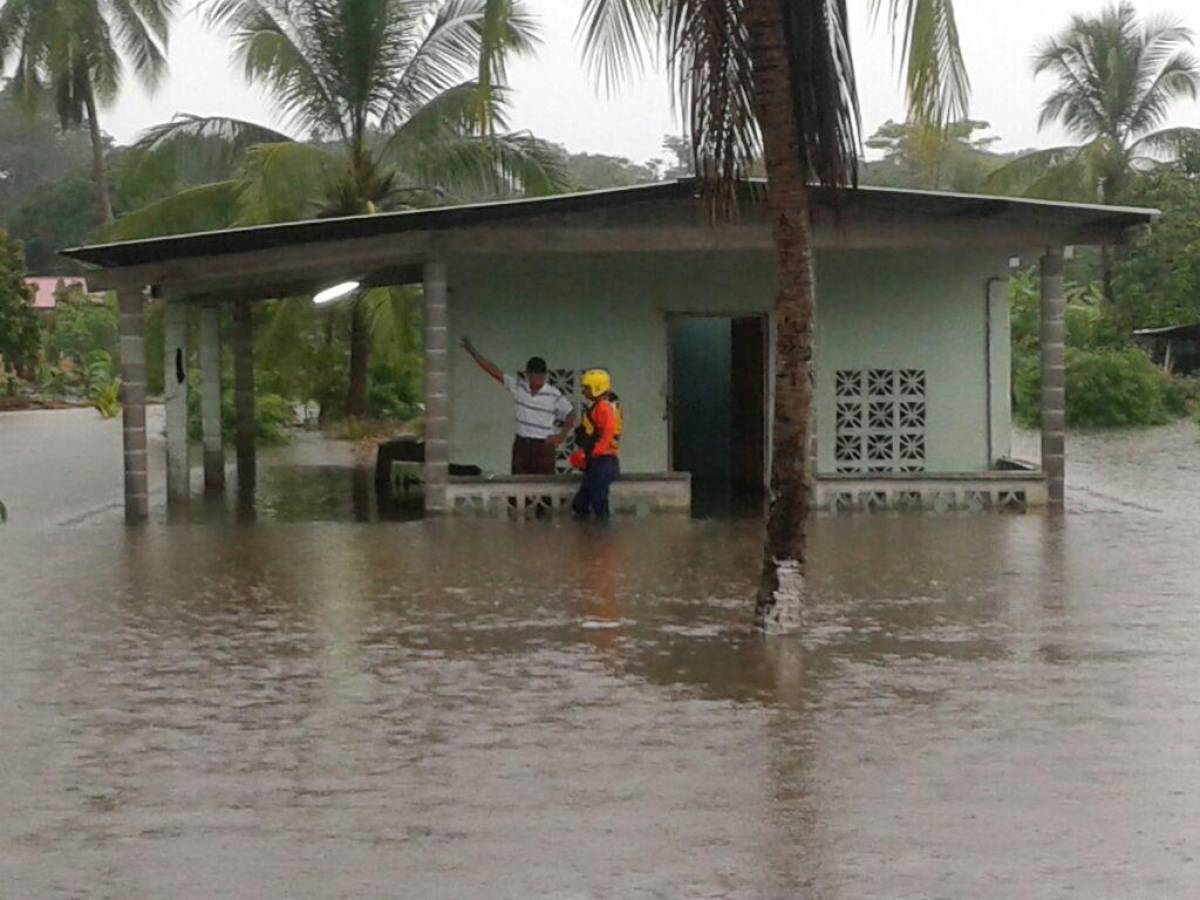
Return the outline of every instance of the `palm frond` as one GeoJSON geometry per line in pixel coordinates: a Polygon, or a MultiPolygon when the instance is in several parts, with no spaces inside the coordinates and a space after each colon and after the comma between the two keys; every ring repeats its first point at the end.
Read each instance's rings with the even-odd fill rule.
{"type": "Polygon", "coordinates": [[[240,185],[235,179],[195,187],[155,202],[124,215],[97,233],[94,238],[99,241],[123,241],[144,239],[170,235],[200,232],[227,228],[239,224],[238,215],[240,185]]]}
{"type": "Polygon", "coordinates": [[[641,74],[660,34],[660,23],[672,6],[671,0],[584,0],[575,37],[581,42],[585,64],[605,91],[611,95],[632,76],[641,74]]]}
{"type": "Polygon", "coordinates": [[[420,312],[420,291],[411,287],[390,286],[370,290],[364,299],[372,348],[372,357],[394,365],[404,361],[420,350],[418,343],[420,312]]]}
{"type": "Polygon", "coordinates": [[[380,124],[383,129],[390,130],[403,123],[438,95],[463,82],[477,69],[480,50],[479,32],[482,12],[480,0],[451,0],[440,4],[424,36],[414,36],[412,54],[396,76],[385,120],[380,124]]]}
{"type": "Polygon", "coordinates": [[[346,96],[349,80],[343,66],[372,62],[364,56],[370,45],[351,48],[350,56],[338,28],[343,10],[327,7],[317,0],[292,4],[287,0],[217,0],[208,7],[207,22],[231,30],[235,56],[241,61],[246,79],[265,88],[291,123],[306,130],[319,129],[336,133],[348,141],[351,136],[349,124],[343,114],[345,103],[353,98],[346,96]]]}
{"type": "Polygon", "coordinates": [[[871,16],[877,20],[885,15],[891,27],[894,39],[898,38],[898,64],[903,71],[910,122],[940,127],[953,120],[967,118],[969,113],[970,80],[961,48],[952,0],[885,0],[871,0],[871,16]]]}
{"type": "Polygon", "coordinates": [[[221,178],[231,176],[249,148],[258,144],[272,144],[292,141],[290,137],[266,126],[230,117],[196,115],[180,113],[167,122],[147,128],[133,144],[130,164],[154,167],[166,165],[179,166],[185,159],[193,167],[221,178]]]}
{"type": "Polygon", "coordinates": [[[1188,127],[1177,127],[1160,130],[1144,136],[1131,145],[1130,150],[1131,154],[1147,154],[1155,158],[1170,161],[1189,155],[1200,153],[1200,129],[1188,127]]]}
{"type": "Polygon", "coordinates": [[[401,180],[408,178],[414,184],[448,198],[461,201],[502,197],[522,194],[532,196],[561,192],[570,186],[570,180],[562,164],[561,156],[554,147],[526,132],[489,135],[462,133],[456,137],[446,135],[436,142],[418,144],[409,148],[399,169],[401,180]]]}
{"type": "MultiPolygon", "coordinates": [[[[540,41],[537,24],[521,0],[483,0],[483,13],[479,26],[478,83],[482,102],[480,108],[485,117],[490,110],[489,98],[493,89],[507,83],[507,63],[510,57],[532,54],[540,41]]],[[[486,118],[480,123],[484,131],[492,131],[495,124],[486,118]]],[[[478,2],[478,0],[458,0],[458,2],[478,2]]]]}
{"type": "MultiPolygon", "coordinates": [[[[388,137],[382,148],[382,155],[404,168],[407,155],[421,152],[422,147],[445,139],[456,141],[465,135],[478,133],[480,93],[478,83],[470,81],[450,87],[421,106],[388,137]]],[[[498,128],[507,129],[507,91],[493,90],[493,121],[498,128]]]]}
{"type": "Polygon", "coordinates": [[[1141,97],[1128,116],[1129,132],[1136,135],[1158,127],[1167,119],[1170,106],[1177,101],[1183,99],[1195,100],[1200,90],[1200,63],[1194,54],[1181,51],[1171,56],[1162,63],[1150,81],[1140,87],[1141,97]]]}
{"type": "Polygon", "coordinates": [[[175,0],[161,0],[154,2],[131,0],[108,0],[113,13],[113,24],[115,36],[123,51],[132,61],[134,71],[148,90],[153,91],[159,86],[167,71],[166,46],[169,16],[174,12],[175,0]]]}
{"type": "Polygon", "coordinates": [[[681,0],[666,6],[662,31],[671,82],[676,86],[678,107],[686,115],[696,169],[712,213],[723,217],[732,214],[736,200],[736,183],[760,154],[759,130],[754,114],[754,87],[748,36],[741,14],[741,5],[719,0],[681,0]]]}
{"type": "Polygon", "coordinates": [[[247,150],[238,179],[238,222],[243,225],[264,224],[300,220],[316,216],[333,192],[334,185],[347,167],[346,161],[319,147],[297,142],[255,144],[247,150]]]}
{"type": "Polygon", "coordinates": [[[1085,153],[1083,148],[1076,146],[1060,146],[1022,154],[989,174],[984,183],[985,191],[1002,195],[1045,196],[1047,190],[1065,190],[1064,185],[1071,185],[1070,190],[1059,198],[1081,200],[1090,198],[1079,196],[1084,178],[1085,153]]]}
{"type": "Polygon", "coordinates": [[[853,59],[850,49],[848,15],[845,0],[823,0],[810,4],[786,4],[786,38],[794,113],[802,165],[808,176],[824,185],[839,188],[856,180],[860,145],[861,117],[853,59]]]}

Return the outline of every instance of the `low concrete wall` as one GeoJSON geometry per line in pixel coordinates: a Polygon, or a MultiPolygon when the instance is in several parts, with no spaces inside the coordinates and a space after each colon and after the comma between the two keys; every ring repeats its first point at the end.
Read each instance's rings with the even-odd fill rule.
{"type": "MultiPolygon", "coordinates": [[[[459,478],[451,477],[448,489],[448,511],[459,514],[502,515],[570,514],[572,501],[582,481],[578,476],[564,475],[560,476],[511,476],[490,478],[474,477],[459,478]]],[[[691,478],[685,473],[622,475],[612,486],[610,505],[613,513],[620,514],[645,515],[653,513],[691,513],[691,478]]]]}
{"type": "Polygon", "coordinates": [[[902,511],[1000,511],[1023,512],[1030,508],[1047,506],[1049,498],[1046,478],[1041,472],[1021,471],[999,471],[983,474],[941,475],[874,475],[867,477],[848,475],[822,476],[815,486],[817,509],[840,513],[902,511]]]}

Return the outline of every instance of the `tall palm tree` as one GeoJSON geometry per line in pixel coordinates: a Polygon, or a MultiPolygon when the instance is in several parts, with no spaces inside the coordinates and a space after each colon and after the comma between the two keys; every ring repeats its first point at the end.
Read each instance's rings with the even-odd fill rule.
{"type": "Polygon", "coordinates": [[[6,0],[0,8],[0,70],[15,62],[14,79],[28,103],[34,103],[45,88],[51,92],[63,127],[77,127],[86,120],[92,145],[93,175],[103,222],[112,222],[113,212],[106,169],[104,137],[99,124],[98,107],[112,104],[119,94],[127,64],[147,89],[155,89],[165,73],[169,22],[176,8],[176,0],[6,0]]]}
{"type": "MultiPolygon", "coordinates": [[[[183,223],[216,215],[232,216],[234,225],[320,216],[360,215],[433,200],[449,193],[546,192],[558,189],[565,180],[552,149],[527,133],[498,133],[506,125],[504,93],[496,80],[508,55],[532,51],[537,32],[519,0],[506,0],[500,28],[491,28],[486,18],[486,0],[220,0],[208,9],[210,22],[231,30],[234,50],[249,81],[264,88],[289,126],[309,140],[238,119],[182,115],[145,133],[136,149],[147,160],[202,152],[216,157],[214,165],[239,160],[237,175],[155,204],[118,223],[108,236],[126,239],[165,226],[176,231],[183,223]],[[486,86],[471,78],[481,58],[489,58],[491,79],[486,86]]],[[[386,293],[354,299],[351,311],[349,412],[356,417],[367,413],[367,369],[372,304],[384,302],[386,293]]]]}
{"type": "MultiPolygon", "coordinates": [[[[1035,74],[1049,73],[1057,76],[1058,86],[1043,104],[1039,118],[1039,129],[1057,121],[1080,143],[1025,154],[992,174],[987,183],[992,190],[1043,197],[1118,204],[1141,173],[1200,149],[1200,130],[1185,127],[1163,128],[1171,106],[1180,99],[1196,99],[1200,85],[1200,63],[1190,51],[1194,34],[1176,21],[1159,17],[1140,23],[1133,3],[1122,0],[1093,17],[1074,16],[1068,28],[1039,47],[1034,66],[1035,74]]],[[[1103,294],[1110,306],[1115,304],[1112,249],[1106,247],[1101,250],[1103,294]]]]}
{"type": "MultiPolygon", "coordinates": [[[[797,626],[805,592],[806,526],[811,504],[810,437],[812,339],[814,314],[810,189],[813,182],[838,190],[856,181],[860,120],[845,0],[585,0],[580,27],[586,57],[604,84],[613,85],[642,66],[646,49],[656,46],[664,52],[680,108],[687,115],[698,172],[715,215],[730,213],[736,181],[761,151],[768,179],[767,206],[774,232],[778,289],[774,306],[777,331],[771,497],[756,617],[767,630],[786,630],[797,626]]],[[[869,0],[869,13],[888,22],[898,39],[912,121],[931,125],[966,117],[969,86],[959,44],[951,0],[869,0]]]]}
{"type": "Polygon", "coordinates": [[[1040,108],[1039,129],[1058,121],[1078,143],[1027,153],[990,176],[992,187],[1022,190],[1030,195],[1115,203],[1126,193],[1137,174],[1200,144],[1200,129],[1163,127],[1172,104],[1181,99],[1195,99],[1200,91],[1200,63],[1188,49],[1194,44],[1191,30],[1168,18],[1154,18],[1140,24],[1133,3],[1122,0],[1093,17],[1074,16],[1068,28],[1040,45],[1034,63],[1035,75],[1050,73],[1058,78],[1058,85],[1040,108]]]}

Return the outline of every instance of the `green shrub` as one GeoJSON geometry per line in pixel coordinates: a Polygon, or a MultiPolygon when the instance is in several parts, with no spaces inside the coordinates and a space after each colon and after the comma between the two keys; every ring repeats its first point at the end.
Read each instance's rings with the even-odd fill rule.
{"type": "MultiPolygon", "coordinates": [[[[1078,426],[1109,427],[1162,424],[1170,420],[1182,401],[1177,391],[1173,394],[1172,380],[1139,349],[1114,350],[1110,349],[1086,350],[1067,348],[1066,353],[1066,396],[1068,425],[1078,426]]],[[[1014,380],[1017,419],[1024,425],[1034,428],[1040,419],[1040,367],[1036,361],[1026,360],[1017,371],[1014,380]]]]}
{"type": "Polygon", "coordinates": [[[384,420],[407,420],[413,418],[417,410],[416,404],[421,400],[421,389],[422,359],[418,356],[386,362],[378,362],[371,365],[369,371],[368,397],[370,413],[373,418],[384,420]]]}
{"type": "Polygon", "coordinates": [[[1195,413],[1200,414],[1200,377],[1172,377],[1169,384],[1167,405],[1170,413],[1176,416],[1187,416],[1195,413]]]}
{"type": "Polygon", "coordinates": [[[104,419],[112,419],[121,412],[122,407],[120,401],[120,379],[113,378],[108,381],[94,383],[91,389],[91,397],[93,406],[104,419]]]}
{"type": "MultiPolygon", "coordinates": [[[[269,445],[286,444],[292,439],[291,427],[295,419],[291,402],[278,394],[262,393],[255,396],[255,433],[257,443],[269,445]]],[[[234,443],[236,428],[236,407],[233,389],[225,389],[222,396],[222,432],[225,443],[234,443]]],[[[188,429],[190,438],[198,442],[203,437],[199,390],[194,389],[189,392],[188,429]]]]}

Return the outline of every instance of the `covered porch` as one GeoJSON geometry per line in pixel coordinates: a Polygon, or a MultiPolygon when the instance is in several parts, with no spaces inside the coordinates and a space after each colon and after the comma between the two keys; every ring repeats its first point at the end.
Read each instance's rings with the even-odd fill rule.
{"type": "MultiPolygon", "coordinates": [[[[365,286],[420,284],[423,294],[425,435],[422,487],[426,512],[499,511],[548,505],[557,510],[572,483],[562,475],[536,484],[502,475],[450,476],[452,460],[498,471],[500,413],[482,409],[452,350],[459,335],[503,326],[503,310],[528,309],[550,297],[578,305],[615,336],[601,359],[583,358],[577,319],[549,316],[543,332],[522,321],[509,328],[569,356],[572,365],[611,364],[641,431],[627,458],[616,504],[632,512],[682,510],[690,506],[691,478],[677,469],[681,443],[669,335],[679,316],[731,323],[755,320],[763,350],[752,366],[729,364],[730,377],[750,371],[749,391],[761,390],[762,422],[744,424],[756,439],[733,443],[739,469],[761,488],[768,471],[773,353],[771,233],[748,188],[739,220],[710,225],[690,180],[621,190],[240,229],[65,250],[88,267],[89,289],[118,292],[124,408],[124,472],[127,521],[148,518],[145,418],[146,376],[144,305],[149,295],[164,299],[168,502],[175,507],[190,502],[187,444],[187,308],[198,305],[205,491],[224,491],[225,459],[220,420],[222,352],[232,352],[237,405],[236,450],[238,495],[250,497],[256,480],[252,304],[271,297],[307,295],[348,279],[365,286]],[[220,305],[233,308],[232,346],[221,347],[220,305]],[[536,290],[521,285],[536,272],[536,290]]],[[[1063,247],[1113,243],[1153,218],[1150,211],[863,188],[838,198],[816,191],[815,233],[820,303],[829,302],[828,331],[817,336],[817,503],[833,510],[1018,508],[1062,505],[1064,476],[1063,247]],[[911,466],[896,436],[886,460],[874,452],[869,418],[881,390],[898,413],[916,397],[904,354],[883,348],[870,357],[854,356],[855,329],[897,315],[884,300],[865,298],[855,286],[863,268],[876,269],[880,293],[921,295],[920,272],[934,272],[945,284],[981,286],[954,288],[957,319],[944,329],[956,342],[944,356],[965,362],[961,372],[936,360],[942,437],[911,466]],[[1008,398],[1007,264],[1011,257],[1039,260],[1042,272],[1042,465],[1036,471],[1007,460],[1008,398]],[[861,400],[858,425],[845,416],[861,400]]],[[[930,306],[931,323],[943,314],[930,306]]]]}

